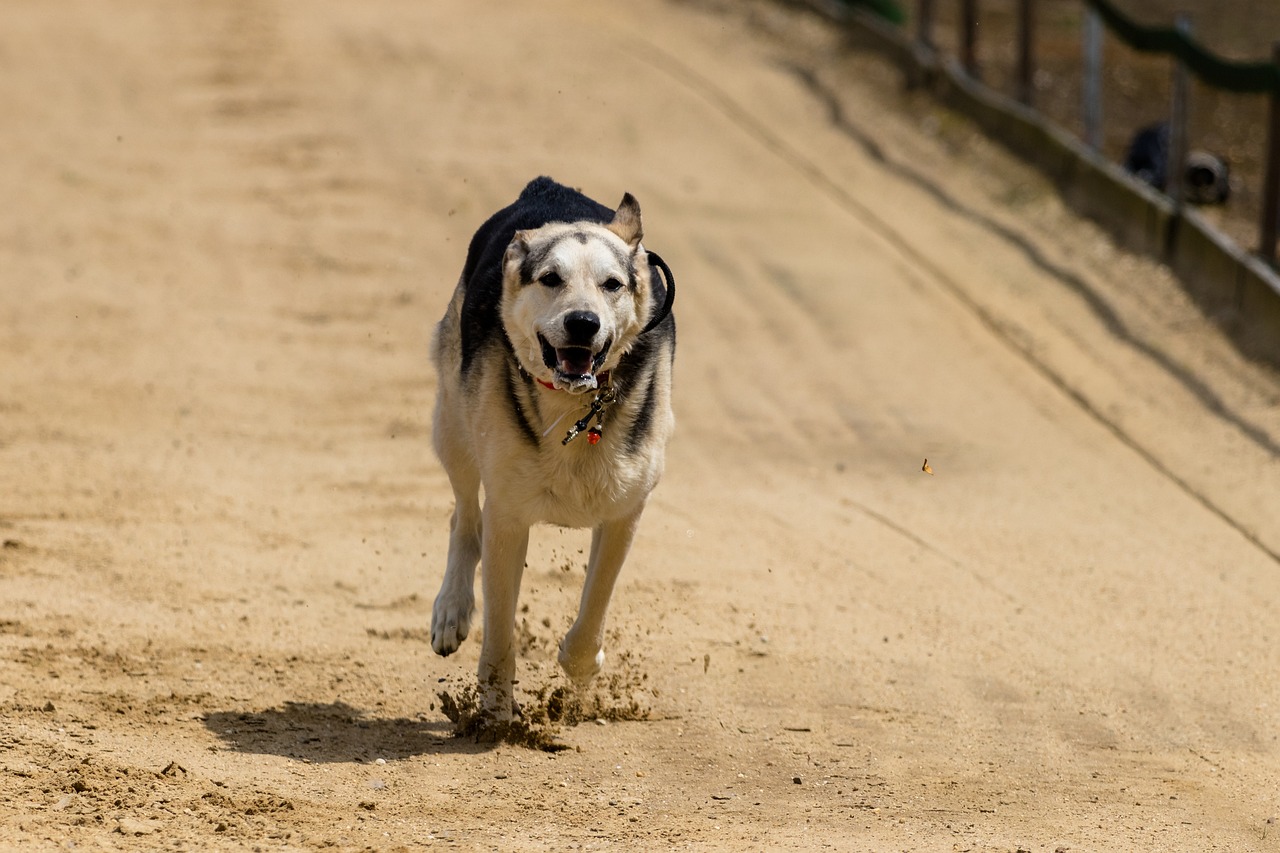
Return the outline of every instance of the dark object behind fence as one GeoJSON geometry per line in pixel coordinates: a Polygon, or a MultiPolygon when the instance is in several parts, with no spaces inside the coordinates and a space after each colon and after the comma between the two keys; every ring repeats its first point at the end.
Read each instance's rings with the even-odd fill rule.
{"type": "MultiPolygon", "coordinates": [[[[1168,187],[1170,151],[1170,130],[1168,122],[1160,122],[1139,130],[1134,136],[1127,151],[1124,165],[1127,171],[1146,183],[1162,191],[1168,187]]],[[[1185,159],[1182,177],[1182,193],[1185,200],[1195,204],[1221,204],[1230,197],[1229,167],[1225,159],[1209,152],[1192,150],[1185,159]]]]}

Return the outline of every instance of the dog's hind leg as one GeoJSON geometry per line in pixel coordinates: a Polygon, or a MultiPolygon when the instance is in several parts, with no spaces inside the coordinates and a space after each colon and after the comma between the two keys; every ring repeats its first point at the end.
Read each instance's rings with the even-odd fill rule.
{"type": "MultiPolygon", "coordinates": [[[[441,440],[439,451],[454,490],[455,506],[451,523],[447,565],[439,592],[434,602],[431,629],[431,643],[434,651],[443,656],[453,653],[468,635],[474,608],[474,574],[481,555],[481,539],[482,519],[479,500],[480,476],[473,461],[446,440],[441,440]]],[[[437,436],[448,434],[437,425],[437,436]]]]}
{"type": "Polygon", "coordinates": [[[488,722],[499,723],[510,722],[514,711],[513,692],[516,653],[514,640],[516,607],[527,551],[529,536],[528,523],[496,516],[490,509],[487,498],[483,528],[482,586],[483,591],[484,628],[478,673],[482,710],[488,722]]]}
{"type": "Polygon", "coordinates": [[[586,576],[578,616],[561,643],[558,658],[560,665],[577,686],[585,687],[602,668],[604,659],[603,645],[605,617],[616,581],[631,544],[643,509],[642,505],[630,515],[604,523],[594,529],[586,576]]]}

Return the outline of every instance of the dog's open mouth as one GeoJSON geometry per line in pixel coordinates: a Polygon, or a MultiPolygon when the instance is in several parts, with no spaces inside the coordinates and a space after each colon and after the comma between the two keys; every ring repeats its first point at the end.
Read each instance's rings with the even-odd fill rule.
{"type": "Polygon", "coordinates": [[[599,352],[593,353],[590,348],[577,346],[555,347],[543,336],[539,334],[538,339],[541,346],[544,363],[570,386],[585,384],[594,387],[594,375],[603,363],[611,345],[611,341],[606,342],[599,352]]]}

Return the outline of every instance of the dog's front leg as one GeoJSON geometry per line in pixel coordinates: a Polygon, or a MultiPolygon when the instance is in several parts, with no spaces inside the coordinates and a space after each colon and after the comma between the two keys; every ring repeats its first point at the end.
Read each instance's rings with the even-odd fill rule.
{"type": "Polygon", "coordinates": [[[514,620],[528,544],[529,528],[527,523],[505,518],[490,509],[492,502],[486,499],[483,524],[481,569],[482,575],[484,629],[478,673],[482,712],[487,719],[496,723],[509,722],[513,715],[513,682],[515,673],[514,620]]]}
{"type": "Polygon", "coordinates": [[[455,481],[456,506],[452,517],[447,566],[439,592],[434,602],[431,626],[431,643],[435,652],[443,656],[451,655],[468,635],[474,606],[474,571],[481,554],[481,513],[478,497],[479,485],[476,477],[474,487],[469,490],[458,488],[455,481]]]}
{"type": "Polygon", "coordinates": [[[578,616],[561,643],[558,659],[561,666],[578,687],[585,687],[602,668],[604,659],[603,642],[606,612],[618,575],[629,550],[643,509],[642,505],[631,514],[599,525],[594,529],[586,576],[578,616]]]}

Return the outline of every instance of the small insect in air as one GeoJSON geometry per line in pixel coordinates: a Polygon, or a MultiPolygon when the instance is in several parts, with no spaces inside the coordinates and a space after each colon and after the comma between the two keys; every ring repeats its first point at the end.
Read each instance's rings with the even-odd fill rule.
{"type": "Polygon", "coordinates": [[[921,470],[925,473],[932,475],[935,473],[929,464],[927,458],[925,458],[922,466],[921,470]]]}

